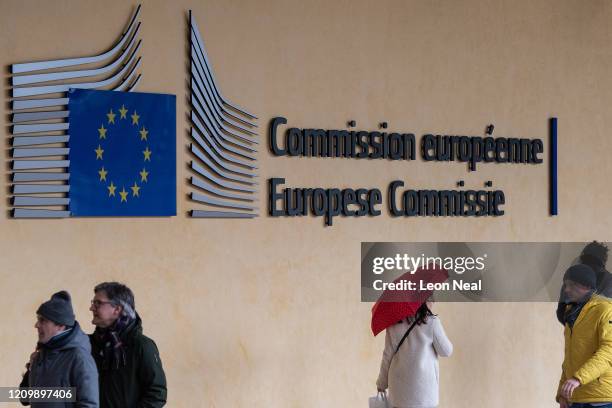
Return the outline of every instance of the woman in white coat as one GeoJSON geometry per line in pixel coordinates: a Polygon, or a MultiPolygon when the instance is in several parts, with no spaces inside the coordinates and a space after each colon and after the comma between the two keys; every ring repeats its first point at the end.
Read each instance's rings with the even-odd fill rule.
{"type": "Polygon", "coordinates": [[[445,333],[440,319],[430,311],[428,303],[423,303],[416,313],[414,317],[409,317],[386,329],[385,344],[377,385],[379,392],[389,389],[389,403],[392,408],[433,408],[439,405],[439,375],[438,356],[446,357],[451,355],[453,347],[445,333]],[[400,346],[401,340],[411,327],[411,331],[400,346]]]}

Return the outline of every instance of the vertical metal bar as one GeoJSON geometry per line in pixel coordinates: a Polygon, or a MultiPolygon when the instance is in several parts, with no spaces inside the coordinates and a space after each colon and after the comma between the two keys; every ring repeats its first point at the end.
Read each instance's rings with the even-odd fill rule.
{"type": "Polygon", "coordinates": [[[554,216],[558,215],[558,176],[557,137],[558,123],[557,118],[550,118],[550,151],[551,149],[550,158],[550,215],[554,216]]]}

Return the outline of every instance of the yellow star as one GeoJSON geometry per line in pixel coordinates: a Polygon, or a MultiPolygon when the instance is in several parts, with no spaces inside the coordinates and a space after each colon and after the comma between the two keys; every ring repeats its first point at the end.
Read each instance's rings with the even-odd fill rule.
{"type": "Polygon", "coordinates": [[[109,187],[108,185],[107,187],[109,191],[109,196],[115,196],[115,193],[116,187],[112,181],[109,187]]]}
{"type": "Polygon", "coordinates": [[[119,193],[121,197],[121,202],[127,202],[127,200],[128,192],[124,190],[126,189],[123,186],[122,189],[119,193]]]}
{"type": "Polygon", "coordinates": [[[95,149],[96,155],[96,160],[98,159],[102,160],[103,158],[102,156],[104,151],[101,147],[100,145],[95,149]]]}
{"type": "Polygon", "coordinates": [[[106,114],[106,115],[108,118],[108,123],[115,123],[115,118],[116,114],[114,112],[113,114],[112,108],[109,113],[106,114]]]}
{"type": "Polygon", "coordinates": [[[106,134],[107,130],[102,124],[101,126],[98,130],[99,134],[99,138],[102,139],[106,139],[106,134]]]}
{"type": "Polygon", "coordinates": [[[135,181],[134,186],[131,186],[133,196],[139,196],[139,192],[140,188],[135,181]]]}
{"type": "Polygon", "coordinates": [[[143,127],[139,132],[141,136],[141,141],[143,140],[147,140],[147,138],[148,132],[144,126],[143,127]]]}
{"type": "Polygon", "coordinates": [[[143,168],[143,170],[139,173],[141,177],[141,182],[148,182],[148,178],[149,172],[145,171],[147,170],[143,168]]]}
{"type": "Polygon", "coordinates": [[[100,176],[100,181],[106,181],[106,176],[108,173],[104,168],[103,166],[98,172],[100,176]]]}
{"type": "Polygon", "coordinates": [[[145,151],[143,151],[144,157],[144,161],[151,161],[150,158],[152,152],[149,150],[148,146],[147,146],[145,151]]]}
{"type": "Polygon", "coordinates": [[[128,111],[124,106],[123,104],[120,110],[119,108],[120,115],[120,119],[125,119],[128,111]]]}
{"type": "Polygon", "coordinates": [[[134,114],[131,115],[132,121],[132,125],[140,123],[138,122],[140,117],[135,110],[134,114]]]}

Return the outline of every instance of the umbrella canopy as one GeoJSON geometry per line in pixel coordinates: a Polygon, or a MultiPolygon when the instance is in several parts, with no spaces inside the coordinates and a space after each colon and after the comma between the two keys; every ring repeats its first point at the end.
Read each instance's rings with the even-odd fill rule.
{"type": "MultiPolygon", "coordinates": [[[[429,290],[411,290],[393,291],[386,289],[372,308],[372,313],[371,328],[374,336],[387,328],[408,317],[413,316],[422,304],[432,295],[433,291],[429,290]]],[[[426,283],[440,283],[448,279],[448,272],[444,269],[432,267],[420,268],[414,273],[407,272],[394,280],[394,283],[399,283],[403,281],[415,282],[417,288],[420,287],[419,281],[426,283]]]]}

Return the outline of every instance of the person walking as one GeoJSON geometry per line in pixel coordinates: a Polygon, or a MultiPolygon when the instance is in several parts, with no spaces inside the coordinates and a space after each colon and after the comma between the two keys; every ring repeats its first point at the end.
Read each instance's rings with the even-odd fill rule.
{"type": "Polygon", "coordinates": [[[90,307],[93,317],[92,322],[96,327],[94,333],[90,335],[93,356],[99,371],[100,408],[160,408],[166,404],[167,394],[166,380],[158,349],[154,341],[143,334],[141,317],[136,313],[133,291],[119,282],[104,282],[94,288],[95,294],[90,307]]]}
{"type": "Polygon", "coordinates": [[[571,267],[565,272],[564,293],[568,301],[563,312],[565,347],[561,376],[557,390],[556,399],[561,408],[612,408],[612,300],[595,294],[597,279],[595,271],[587,265],[579,264],[571,267]]]}
{"type": "Polygon", "coordinates": [[[440,319],[432,313],[426,301],[418,309],[415,316],[404,319],[386,329],[384,350],[377,382],[378,392],[384,392],[388,387],[389,391],[388,400],[393,408],[433,408],[439,405],[439,374],[438,357],[447,357],[451,355],[453,350],[452,344],[446,335],[440,319]]]}
{"type": "MultiPolygon", "coordinates": [[[[612,274],[606,270],[606,266],[609,248],[604,244],[596,241],[592,241],[584,247],[579,257],[579,263],[589,266],[596,273],[596,280],[595,293],[599,295],[612,298],[612,274]]],[[[557,318],[561,324],[564,324],[563,317],[568,300],[566,299],[564,286],[562,285],[559,298],[557,310],[557,318]]]]}
{"type": "Polygon", "coordinates": [[[75,319],[69,293],[64,290],[56,293],[47,301],[40,305],[37,311],[37,318],[35,326],[38,334],[38,341],[35,350],[30,357],[30,361],[26,365],[27,370],[23,377],[20,387],[74,387],[75,402],[33,402],[29,403],[25,400],[21,401],[23,405],[30,405],[34,408],[99,408],[98,381],[98,373],[93,359],[89,340],[75,319]]]}

